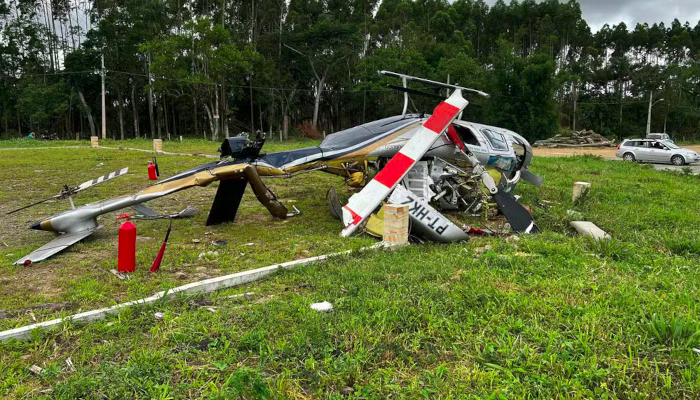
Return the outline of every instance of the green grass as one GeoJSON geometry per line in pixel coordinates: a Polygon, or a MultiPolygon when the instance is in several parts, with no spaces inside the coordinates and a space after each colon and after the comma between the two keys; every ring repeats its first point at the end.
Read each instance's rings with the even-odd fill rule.
{"type": "MultiPolygon", "coordinates": [[[[212,304],[201,307],[187,298],[130,310],[91,325],[69,325],[36,335],[33,341],[0,344],[0,395],[9,398],[173,398],[177,399],[280,398],[294,399],[317,398],[585,399],[697,399],[700,385],[700,333],[698,253],[700,180],[696,177],[654,171],[651,167],[586,157],[536,159],[532,170],[546,178],[543,188],[519,185],[522,201],[531,207],[542,232],[509,244],[502,238],[476,238],[465,244],[412,246],[394,251],[368,252],[286,271],[245,287],[224,290],[202,298],[212,304]],[[566,209],[575,209],[614,237],[611,241],[597,242],[578,237],[570,227],[566,209]],[[571,184],[580,180],[592,182],[591,192],[579,205],[571,205],[571,184]],[[326,300],[336,307],[332,314],[310,311],[309,304],[326,300]],[[225,299],[229,294],[253,291],[251,298],[225,299]],[[27,370],[33,363],[45,369],[39,377],[27,370]],[[549,200],[551,207],[543,211],[535,200],[549,200]],[[166,314],[161,322],[153,317],[155,311],[166,314]],[[493,248],[484,253],[475,250],[488,244],[493,248]],[[71,358],[75,372],[65,364],[71,358]]],[[[372,244],[376,240],[365,237],[339,239],[340,224],[328,215],[323,194],[328,185],[343,185],[331,176],[308,174],[296,180],[268,180],[281,199],[292,200],[305,214],[285,222],[274,220],[247,194],[239,218],[234,224],[205,228],[203,214],[191,221],[176,222],[163,269],[157,276],[145,272],[156,252],[165,228],[163,222],[137,222],[140,235],[154,238],[139,242],[138,268],[131,281],[120,281],[102,270],[114,267],[117,222],[109,215],[100,220],[107,226],[97,236],[49,261],[28,268],[10,266],[10,262],[47,239],[44,234],[23,229],[31,219],[66,207],[58,203],[6,220],[0,246],[1,307],[12,308],[48,301],[75,301],[85,310],[134,298],[194,280],[293,259],[372,244]],[[199,260],[199,252],[217,249],[217,261],[199,260]],[[220,239],[229,241],[224,249],[208,243],[220,239]]],[[[0,159],[1,211],[26,203],[28,196],[51,195],[60,183],[92,177],[100,161],[104,172],[128,164],[133,173],[79,195],[84,202],[146,185],[145,166],[149,155],[101,150],[47,150],[40,155],[20,150],[0,159]]],[[[215,188],[187,190],[156,205],[172,211],[190,203],[206,211],[215,188]]],[[[199,163],[198,159],[163,156],[160,168],[169,174],[199,163]]],[[[30,315],[0,321],[4,329],[31,322],[30,315]]]]}
{"type": "MultiPolygon", "coordinates": [[[[175,140],[163,140],[163,150],[167,152],[212,154],[217,154],[220,143],[201,139],[187,139],[182,142],[175,140]]],[[[12,140],[0,140],[0,150],[10,148],[34,148],[73,147],[77,146],[90,147],[90,141],[83,140],[81,141],[61,140],[53,141],[44,141],[25,139],[16,139],[12,140]]],[[[293,148],[312,146],[318,145],[320,141],[306,138],[293,138],[283,143],[273,138],[265,144],[265,152],[273,152],[293,148]]],[[[139,139],[117,140],[108,139],[100,141],[100,146],[116,148],[134,148],[148,150],[153,150],[153,141],[150,139],[139,139]]]]}

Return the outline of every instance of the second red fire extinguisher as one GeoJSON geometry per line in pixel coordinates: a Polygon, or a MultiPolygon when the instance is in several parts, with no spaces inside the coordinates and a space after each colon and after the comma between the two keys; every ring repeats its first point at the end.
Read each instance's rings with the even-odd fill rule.
{"type": "Polygon", "coordinates": [[[156,157],[153,157],[153,161],[149,163],[148,168],[148,172],[149,180],[157,180],[159,177],[159,170],[156,157]]]}

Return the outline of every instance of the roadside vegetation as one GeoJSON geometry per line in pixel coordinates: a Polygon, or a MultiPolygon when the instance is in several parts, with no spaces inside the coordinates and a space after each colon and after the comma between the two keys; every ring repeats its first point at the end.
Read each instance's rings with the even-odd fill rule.
{"type": "MultiPolygon", "coordinates": [[[[283,272],[245,287],[128,310],[92,325],[65,324],[62,328],[37,334],[32,341],[0,344],[0,397],[15,398],[303,399],[384,398],[557,398],[696,399],[700,388],[700,332],[698,306],[700,216],[697,212],[700,182],[697,176],[658,172],[648,166],[604,160],[590,155],[562,158],[536,158],[532,170],[546,179],[542,189],[520,184],[521,201],[532,209],[542,233],[513,239],[475,237],[467,243],[447,245],[428,244],[389,251],[369,251],[283,272]],[[569,226],[568,209],[574,209],[612,235],[612,240],[598,242],[579,237],[569,226]],[[580,180],[592,182],[592,192],[576,205],[571,205],[571,183],[580,180]],[[331,301],[335,311],[325,314],[309,309],[310,303],[331,301]],[[39,375],[30,371],[32,364],[43,368],[39,375]]],[[[139,231],[137,272],[123,282],[107,271],[116,267],[117,222],[112,214],[100,218],[105,228],[95,236],[48,261],[28,267],[11,266],[11,262],[47,241],[50,235],[25,229],[31,221],[66,208],[65,202],[50,203],[4,218],[0,239],[0,303],[5,311],[47,302],[70,302],[74,308],[56,312],[27,312],[0,320],[1,330],[137,298],[184,283],[289,260],[371,245],[377,240],[366,236],[338,238],[341,225],[328,214],[324,193],[331,184],[342,191],[342,182],[325,174],[307,174],[292,180],[267,180],[281,199],[302,209],[302,216],[277,222],[247,193],[236,223],[213,227],[203,226],[216,187],[187,190],[152,205],[159,210],[176,211],[191,203],[203,212],[192,220],[176,221],[161,272],[147,273],[165,232],[164,221],[136,221],[139,231]]],[[[146,187],[147,154],[128,151],[67,149],[5,151],[0,158],[0,213],[57,192],[63,183],[74,184],[128,165],[130,174],[81,193],[76,199],[80,204],[146,187]]],[[[195,157],[159,156],[161,170],[165,177],[206,161],[195,157]]],[[[211,153],[211,146],[194,144],[191,151],[211,153]]]]}

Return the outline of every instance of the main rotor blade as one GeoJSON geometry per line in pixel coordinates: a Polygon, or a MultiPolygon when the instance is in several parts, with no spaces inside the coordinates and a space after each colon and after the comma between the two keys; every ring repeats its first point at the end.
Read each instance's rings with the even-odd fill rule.
{"type": "Polygon", "coordinates": [[[84,182],[75,188],[74,192],[78,192],[88,188],[92,186],[114,178],[124,175],[128,172],[128,167],[122,169],[94,179],[89,181],[84,182]]]}
{"type": "Polygon", "coordinates": [[[440,100],[444,100],[446,98],[445,97],[438,94],[433,93],[425,92],[418,90],[390,84],[388,84],[387,87],[399,91],[411,94],[428,97],[440,100]]]}
{"type": "Polygon", "coordinates": [[[460,90],[455,90],[450,97],[439,104],[431,115],[387,164],[360,192],[354,194],[343,208],[343,222],[346,226],[341,232],[341,236],[347,237],[354,232],[357,228],[391,192],[397,184],[417,162],[423,157],[444,131],[467,105],[468,101],[463,98],[460,90]]]}

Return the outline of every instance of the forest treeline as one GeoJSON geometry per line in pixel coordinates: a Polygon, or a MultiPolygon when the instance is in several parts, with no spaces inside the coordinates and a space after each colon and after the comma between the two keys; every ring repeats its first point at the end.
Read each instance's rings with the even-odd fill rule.
{"type": "MultiPolygon", "coordinates": [[[[321,135],[401,112],[402,95],[386,87],[399,81],[378,75],[377,70],[389,70],[476,88],[492,94],[489,100],[473,96],[463,118],[510,128],[533,140],[551,136],[561,129],[592,129],[613,138],[644,135],[650,98],[654,102],[651,131],[666,131],[678,139],[698,139],[700,128],[700,23],[674,21],[670,26],[652,22],[629,27],[622,23],[592,31],[575,0],[560,4],[559,0],[498,2],[490,7],[479,0],[255,0],[0,0],[0,138],[18,137],[31,132],[56,133],[62,138],[86,138],[100,133],[101,73],[105,72],[107,135],[116,138],[153,137],[202,137],[212,139],[260,129],[278,138],[292,134],[321,135]]],[[[431,112],[436,100],[415,97],[409,106],[410,111],[431,112]]]]}

